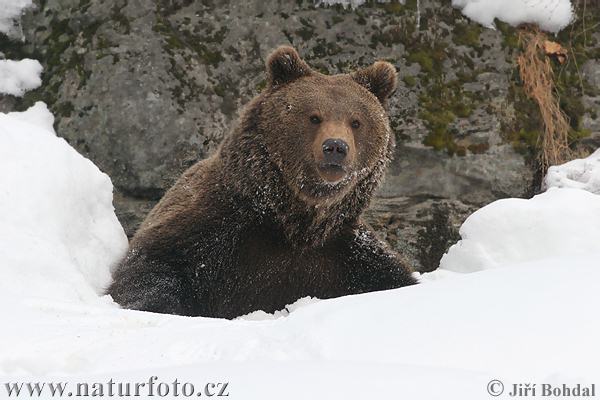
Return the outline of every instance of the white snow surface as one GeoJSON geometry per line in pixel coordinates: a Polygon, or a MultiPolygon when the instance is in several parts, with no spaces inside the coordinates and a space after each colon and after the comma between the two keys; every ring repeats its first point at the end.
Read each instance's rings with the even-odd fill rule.
{"type": "Polygon", "coordinates": [[[596,194],[600,194],[600,149],[597,149],[593,154],[586,158],[573,160],[558,166],[551,166],[548,171],[544,181],[544,188],[556,187],[561,188],[573,188],[585,190],[596,194]]]}
{"type": "MultiPolygon", "coordinates": [[[[600,325],[596,310],[600,309],[600,249],[591,247],[591,239],[599,240],[599,196],[576,189],[553,189],[530,200],[500,200],[475,213],[463,225],[461,247],[472,246],[470,251],[451,249],[445,259],[446,267],[454,265],[454,270],[479,272],[466,274],[443,270],[422,276],[422,285],[327,300],[303,299],[274,315],[257,312],[236,320],[181,317],[120,309],[102,290],[108,284],[111,266],[123,255],[127,241],[113,211],[110,179],[51,131],[51,118],[42,103],[22,114],[0,114],[0,315],[3,321],[0,338],[0,398],[7,397],[4,383],[21,381],[68,382],[72,391],[78,382],[147,382],[152,375],[160,382],[189,382],[199,389],[209,382],[229,382],[229,399],[384,398],[481,400],[489,397],[486,388],[490,379],[502,379],[508,389],[512,383],[531,382],[557,384],[592,383],[598,372],[600,325]]],[[[56,398],[47,391],[37,398],[56,398]]]]}
{"type": "Polygon", "coordinates": [[[54,127],[53,128],[54,121],[54,117],[52,113],[48,110],[47,106],[44,102],[38,101],[31,107],[25,111],[21,112],[9,112],[7,115],[12,118],[35,125],[54,134],[55,134],[54,127]]]}
{"type": "Polygon", "coordinates": [[[74,301],[95,300],[98,294],[110,281],[110,266],[116,263],[126,250],[127,239],[114,213],[112,202],[112,185],[109,177],[53,133],[52,116],[43,103],[38,103],[24,113],[0,114],[0,264],[3,275],[0,279],[0,291],[10,299],[28,293],[26,297],[74,301]]]}
{"type": "Polygon", "coordinates": [[[14,30],[22,13],[25,8],[32,6],[32,0],[0,0],[0,32],[7,34],[11,34],[14,30]]]}
{"type": "Polygon", "coordinates": [[[452,5],[457,8],[461,9],[462,13],[469,18],[489,28],[494,28],[494,21],[496,18],[513,26],[517,26],[524,23],[533,23],[538,25],[543,30],[556,33],[569,25],[573,18],[573,8],[570,0],[505,0],[501,1],[497,0],[452,0],[452,5]]]}
{"type": "MultiPolygon", "coordinates": [[[[539,25],[541,29],[556,33],[570,24],[573,18],[573,8],[570,0],[453,0],[452,5],[461,10],[465,16],[489,28],[495,28],[494,20],[498,19],[515,27],[524,23],[533,23],[539,25]]],[[[346,7],[355,8],[365,3],[367,0],[317,0],[317,4],[324,4],[328,5],[341,4],[346,7]]],[[[405,0],[399,2],[404,4],[405,0]]]]}
{"type": "Polygon", "coordinates": [[[582,190],[553,188],[530,199],[505,199],[496,201],[480,209],[468,217],[460,229],[461,240],[450,248],[447,254],[442,257],[440,268],[458,272],[471,272],[534,261],[579,255],[593,254],[600,251],[600,196],[582,190]]]}
{"type": "Polygon", "coordinates": [[[458,274],[452,278],[413,287],[322,301],[299,308],[287,317],[264,321],[226,320],[181,317],[121,310],[100,297],[96,302],[55,301],[27,296],[16,304],[0,305],[3,317],[9,322],[1,332],[3,343],[11,344],[0,353],[0,375],[4,381],[51,379],[70,382],[107,380],[144,381],[155,374],[163,381],[186,380],[199,385],[206,381],[229,381],[232,398],[254,399],[357,398],[372,398],[451,399],[483,399],[488,380],[552,382],[588,381],[596,378],[600,324],[595,312],[600,304],[598,293],[600,277],[596,256],[555,259],[471,274],[458,274]]]}
{"type": "Polygon", "coordinates": [[[0,94],[9,94],[15,96],[22,96],[26,91],[34,89],[40,86],[42,82],[40,76],[43,69],[42,65],[37,60],[27,59],[17,61],[13,60],[0,60],[0,94]]]}

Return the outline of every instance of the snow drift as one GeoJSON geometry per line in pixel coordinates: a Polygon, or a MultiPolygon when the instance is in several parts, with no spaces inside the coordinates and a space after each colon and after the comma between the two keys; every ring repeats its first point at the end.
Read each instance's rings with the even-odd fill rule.
{"type": "MultiPolygon", "coordinates": [[[[486,386],[491,379],[503,379],[506,385],[523,382],[574,383],[593,382],[600,350],[596,342],[600,332],[600,322],[593,311],[599,308],[600,252],[591,242],[598,239],[599,196],[576,189],[554,189],[531,200],[510,199],[496,202],[474,214],[463,226],[463,242],[446,255],[444,265],[460,271],[486,270],[471,274],[450,273],[425,276],[422,285],[317,302],[306,299],[273,316],[258,312],[234,321],[155,314],[121,309],[100,291],[109,281],[110,268],[125,252],[127,241],[112,208],[112,188],[109,178],[52,132],[52,117],[42,103],[24,113],[0,114],[0,314],[5,322],[0,333],[0,382],[36,381],[85,382],[147,382],[151,375],[164,382],[187,381],[200,386],[207,382],[229,382],[230,397],[249,399],[361,398],[460,399],[473,400],[487,397],[486,386]]],[[[48,391],[38,398],[55,398],[48,391]]],[[[0,385],[1,398],[6,386],[0,385]]]]}
{"type": "Polygon", "coordinates": [[[108,176],[100,172],[94,164],[80,155],[63,140],[55,135],[52,129],[52,116],[43,103],[38,103],[25,113],[0,114],[0,209],[0,263],[3,275],[0,279],[0,291],[5,297],[22,296],[24,290],[33,297],[79,301],[83,299],[94,299],[110,279],[110,267],[123,255],[127,246],[127,239],[114,213],[112,202],[112,185],[108,176]]]}
{"type": "Polygon", "coordinates": [[[562,188],[573,188],[585,190],[596,194],[600,194],[600,148],[593,153],[593,154],[586,158],[573,160],[558,166],[551,166],[548,171],[544,181],[544,186],[547,188],[555,187],[562,188]]]}
{"type": "Polygon", "coordinates": [[[440,268],[460,272],[471,272],[532,261],[579,255],[593,254],[600,251],[600,196],[582,190],[554,188],[531,199],[507,199],[499,200],[486,206],[469,216],[460,229],[461,240],[443,256],[440,264],[440,268]]]}

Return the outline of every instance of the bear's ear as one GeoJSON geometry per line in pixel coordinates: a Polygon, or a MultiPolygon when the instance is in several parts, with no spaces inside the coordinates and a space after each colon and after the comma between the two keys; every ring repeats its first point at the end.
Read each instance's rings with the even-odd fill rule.
{"type": "Polygon", "coordinates": [[[301,77],[310,75],[312,72],[311,68],[302,60],[294,48],[287,46],[280,46],[269,56],[266,63],[270,87],[281,85],[292,81],[301,77]]]}
{"type": "Polygon", "coordinates": [[[358,83],[374,94],[379,100],[381,104],[385,104],[387,98],[395,91],[397,84],[397,73],[395,67],[387,62],[379,61],[366,68],[357,71],[351,74],[352,78],[358,83]]]}

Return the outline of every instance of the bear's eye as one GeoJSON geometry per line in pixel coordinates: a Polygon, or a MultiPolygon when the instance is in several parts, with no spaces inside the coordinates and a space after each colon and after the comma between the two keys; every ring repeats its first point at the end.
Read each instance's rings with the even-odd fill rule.
{"type": "Polygon", "coordinates": [[[314,124],[320,124],[322,120],[321,119],[320,117],[316,115],[312,115],[310,118],[310,122],[314,124]]]}
{"type": "Polygon", "coordinates": [[[356,120],[354,120],[351,122],[351,126],[353,129],[357,129],[360,128],[361,124],[360,125],[360,121],[356,120]]]}

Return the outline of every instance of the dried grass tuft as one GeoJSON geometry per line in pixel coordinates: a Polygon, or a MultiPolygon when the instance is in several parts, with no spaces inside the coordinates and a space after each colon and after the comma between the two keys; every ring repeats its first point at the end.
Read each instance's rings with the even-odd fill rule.
{"type": "Polygon", "coordinates": [[[544,44],[548,40],[547,36],[536,27],[528,26],[519,30],[519,39],[524,50],[517,59],[519,70],[525,93],[538,104],[544,127],[543,134],[540,138],[539,149],[539,160],[542,176],[546,173],[549,166],[561,164],[572,159],[573,154],[569,146],[569,138],[570,126],[568,117],[561,109],[554,81],[554,74],[550,60],[545,51],[544,44]]]}

